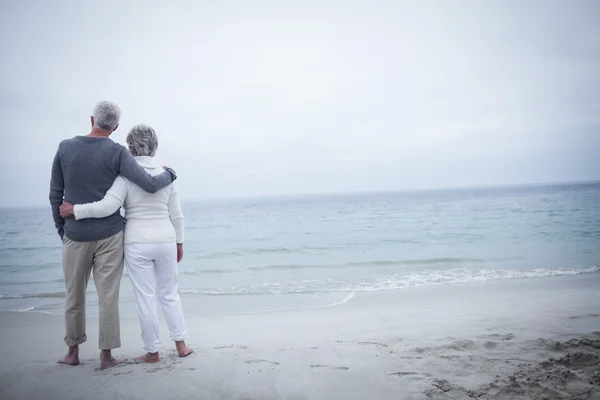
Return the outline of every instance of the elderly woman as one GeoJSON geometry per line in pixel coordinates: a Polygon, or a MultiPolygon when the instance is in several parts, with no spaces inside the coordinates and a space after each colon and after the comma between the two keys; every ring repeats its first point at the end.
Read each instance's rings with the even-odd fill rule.
{"type": "MultiPolygon", "coordinates": [[[[154,194],[150,194],[121,176],[118,176],[102,200],[93,203],[72,205],[64,202],[60,209],[63,217],[75,216],[76,220],[88,218],[103,218],[116,212],[122,205],[125,209],[127,221],[124,236],[124,247],[125,265],[131,280],[137,303],[137,308],[146,354],[136,359],[140,361],[152,363],[159,361],[159,333],[157,309],[157,298],[161,305],[164,316],[180,357],[184,357],[193,352],[185,343],[187,333],[180,298],[178,292],[178,275],[177,264],[183,256],[184,225],[182,211],[177,190],[172,184],[154,194]]],[[[140,165],[151,175],[158,175],[165,171],[154,160],[158,145],[156,132],[149,125],[141,124],[131,128],[126,140],[130,151],[140,165]]]]}

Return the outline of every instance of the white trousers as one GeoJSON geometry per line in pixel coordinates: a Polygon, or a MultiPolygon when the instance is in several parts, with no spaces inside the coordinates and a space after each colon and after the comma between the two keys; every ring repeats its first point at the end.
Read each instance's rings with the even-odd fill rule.
{"type": "Polygon", "coordinates": [[[141,328],[142,338],[144,342],[144,348],[147,352],[154,353],[159,351],[160,344],[158,320],[158,301],[161,305],[164,317],[170,332],[171,339],[175,341],[181,341],[186,339],[187,333],[180,299],[178,291],[178,277],[176,243],[157,243],[155,244],[126,244],[124,248],[125,260],[125,266],[132,282],[137,304],[137,311],[141,328]]]}

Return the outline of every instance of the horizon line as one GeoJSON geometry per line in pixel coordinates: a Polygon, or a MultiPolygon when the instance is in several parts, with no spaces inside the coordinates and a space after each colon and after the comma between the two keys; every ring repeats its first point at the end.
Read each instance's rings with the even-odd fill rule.
{"type": "Polygon", "coordinates": [[[321,196],[358,195],[362,194],[409,193],[435,191],[465,190],[482,189],[498,189],[514,187],[530,187],[553,186],[579,185],[600,184],[600,179],[593,179],[589,180],[557,181],[501,184],[480,184],[461,186],[452,186],[424,188],[388,189],[362,190],[351,190],[336,192],[304,192],[292,193],[232,196],[214,197],[190,198],[181,199],[183,202],[200,201],[233,200],[253,199],[283,197],[321,196]]]}
{"type": "MultiPolygon", "coordinates": [[[[231,196],[223,196],[192,198],[182,198],[182,203],[209,201],[225,201],[251,199],[278,198],[329,196],[358,195],[393,193],[410,193],[457,190],[500,189],[504,188],[554,186],[600,184],[600,179],[593,179],[591,180],[558,181],[502,184],[478,184],[472,185],[423,188],[390,189],[370,190],[352,190],[336,192],[313,192],[251,195],[231,196]]],[[[49,205],[37,204],[39,205],[21,206],[0,206],[0,210],[5,209],[22,209],[41,208],[49,205]]]]}

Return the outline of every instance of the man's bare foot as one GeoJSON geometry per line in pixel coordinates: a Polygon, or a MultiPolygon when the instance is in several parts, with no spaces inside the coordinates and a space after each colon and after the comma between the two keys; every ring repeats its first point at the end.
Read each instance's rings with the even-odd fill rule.
{"type": "Polygon", "coordinates": [[[159,352],[155,352],[157,353],[147,353],[143,355],[136,358],[135,360],[140,362],[151,363],[156,363],[160,361],[159,352]]]}
{"type": "Polygon", "coordinates": [[[100,357],[101,364],[100,367],[101,370],[107,369],[115,366],[121,363],[119,361],[113,357],[112,358],[111,350],[101,350],[100,357]]]}
{"type": "Polygon", "coordinates": [[[175,341],[176,347],[179,357],[185,357],[193,353],[193,349],[190,348],[186,346],[185,341],[175,341]]]}
{"type": "Polygon", "coordinates": [[[81,364],[80,363],[78,355],[78,346],[69,346],[69,349],[67,355],[60,359],[58,361],[59,364],[62,364],[74,366],[81,364]]]}

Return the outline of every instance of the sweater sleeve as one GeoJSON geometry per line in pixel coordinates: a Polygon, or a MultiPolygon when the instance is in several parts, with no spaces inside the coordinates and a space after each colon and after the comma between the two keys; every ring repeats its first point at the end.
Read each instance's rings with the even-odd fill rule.
{"type": "Polygon", "coordinates": [[[179,198],[179,194],[177,188],[173,185],[168,205],[170,217],[176,232],[176,243],[181,245],[184,241],[184,219],[182,209],[179,198]]]}
{"type": "Polygon", "coordinates": [[[118,162],[117,169],[118,173],[147,192],[153,194],[172,183],[177,177],[175,171],[169,168],[161,174],[156,176],[153,176],[148,173],[136,162],[134,158],[123,146],[119,146],[120,150],[119,156],[117,158],[118,162]]]}
{"type": "Polygon", "coordinates": [[[64,195],[64,179],[62,169],[60,162],[59,146],[53,161],[51,175],[49,198],[54,222],[59,235],[62,238],[64,234],[64,220],[60,215],[59,207],[63,203],[64,195]]]}
{"type": "Polygon", "coordinates": [[[121,176],[118,176],[111,187],[107,192],[102,200],[90,203],[74,205],[74,215],[76,220],[91,218],[103,218],[112,215],[122,207],[125,201],[131,183],[126,179],[121,176]]]}

